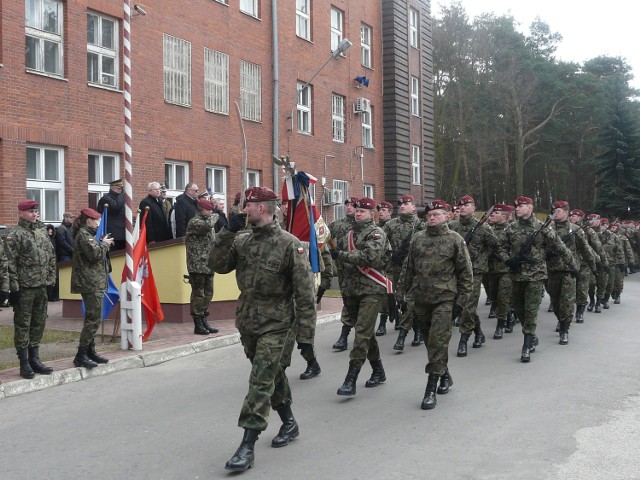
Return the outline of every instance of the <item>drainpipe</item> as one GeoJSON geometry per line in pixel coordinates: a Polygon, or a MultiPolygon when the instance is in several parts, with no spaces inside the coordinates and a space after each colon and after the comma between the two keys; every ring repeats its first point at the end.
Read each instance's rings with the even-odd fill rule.
{"type": "MultiPolygon", "coordinates": [[[[273,38],[272,45],[273,71],[273,81],[272,120],[272,144],[273,148],[272,153],[275,158],[279,158],[279,84],[280,80],[279,75],[279,53],[278,30],[277,0],[272,0],[272,34],[273,38]]],[[[279,187],[279,178],[278,180],[279,170],[278,165],[272,162],[273,168],[273,189],[278,195],[279,187]]]]}

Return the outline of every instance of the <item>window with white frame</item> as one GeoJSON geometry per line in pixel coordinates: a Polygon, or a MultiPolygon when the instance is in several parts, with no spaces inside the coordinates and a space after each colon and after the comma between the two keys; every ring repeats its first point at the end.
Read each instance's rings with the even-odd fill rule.
{"type": "Polygon", "coordinates": [[[304,86],[304,83],[298,82],[297,86],[298,94],[297,106],[298,132],[310,135],[312,132],[312,121],[311,98],[311,85],[304,86]]]}
{"type": "Polygon", "coordinates": [[[245,61],[241,61],[240,66],[240,83],[241,109],[242,117],[249,120],[257,121],[261,121],[261,66],[245,61]]]}
{"type": "Polygon", "coordinates": [[[165,179],[164,183],[167,189],[167,196],[174,198],[178,195],[184,192],[185,187],[189,181],[189,165],[183,162],[165,161],[165,179]]]}
{"type": "Polygon", "coordinates": [[[311,0],[296,0],[296,35],[306,40],[311,40],[310,15],[310,6],[311,0]]]}
{"type": "Polygon", "coordinates": [[[374,198],[374,189],[373,185],[368,184],[364,184],[363,187],[363,197],[374,198]]]}
{"type": "Polygon", "coordinates": [[[247,173],[246,184],[247,182],[247,188],[250,188],[256,186],[260,186],[260,172],[255,170],[248,170],[247,173]]]}
{"type": "Polygon", "coordinates": [[[191,106],[191,43],[185,40],[166,34],[164,34],[164,98],[166,102],[184,106],[191,106]]]}
{"type": "Polygon", "coordinates": [[[259,17],[259,9],[258,0],[240,0],[240,11],[247,14],[257,18],[259,17]]]}
{"type": "Polygon", "coordinates": [[[215,197],[218,198],[226,198],[226,167],[208,166],[206,168],[206,182],[207,188],[211,188],[215,197]]]}
{"type": "Polygon", "coordinates": [[[63,183],[64,173],[64,152],[63,148],[29,145],[26,149],[26,197],[39,202],[40,220],[46,223],[59,222],[62,216],[62,209],[64,205],[64,187],[63,183]]]}
{"type": "Polygon", "coordinates": [[[416,116],[420,115],[420,79],[412,75],[411,80],[411,111],[412,115],[416,116]]]}
{"type": "Polygon", "coordinates": [[[421,163],[420,150],[421,150],[420,146],[412,145],[412,182],[415,186],[421,184],[421,163]]]}
{"type": "Polygon", "coordinates": [[[373,148],[372,125],[372,115],[371,110],[361,112],[362,141],[362,145],[367,148],[373,148]]]}
{"type": "Polygon", "coordinates": [[[114,88],[118,88],[119,73],[118,75],[119,61],[118,56],[119,48],[118,44],[119,32],[118,21],[112,18],[93,12],[87,12],[87,80],[89,84],[101,85],[114,88]]]}
{"type": "Polygon", "coordinates": [[[414,9],[410,9],[409,14],[409,41],[411,46],[415,48],[419,48],[419,15],[418,11],[414,9]]]}
{"type": "Polygon", "coordinates": [[[49,74],[60,76],[64,75],[63,66],[63,2],[58,0],[25,0],[25,62],[28,69],[49,74]]]}
{"type": "MultiPolygon", "coordinates": [[[[345,201],[348,197],[348,182],[341,180],[333,180],[333,189],[342,191],[342,196],[345,201]]],[[[334,206],[334,220],[346,217],[346,211],[345,207],[343,202],[343,204],[337,205],[334,206]]]]}
{"type": "Polygon", "coordinates": [[[339,44],[343,37],[343,29],[344,13],[340,10],[332,6],[331,11],[331,49],[332,51],[336,50],[339,44]]]}
{"type": "Polygon", "coordinates": [[[109,183],[117,179],[119,175],[119,155],[114,153],[93,152],[89,152],[88,157],[88,182],[89,208],[95,208],[100,198],[110,190],[109,183]]]}
{"type": "Polygon", "coordinates": [[[216,113],[229,115],[229,56],[221,52],[205,48],[205,110],[216,113]]]}
{"type": "Polygon", "coordinates": [[[371,52],[372,30],[370,26],[361,23],[361,29],[360,33],[361,39],[361,65],[368,68],[372,68],[372,56],[371,52]]]}
{"type": "Polygon", "coordinates": [[[333,140],[337,142],[344,143],[345,141],[345,113],[344,109],[345,101],[345,97],[334,93],[332,96],[332,132],[333,140]]]}

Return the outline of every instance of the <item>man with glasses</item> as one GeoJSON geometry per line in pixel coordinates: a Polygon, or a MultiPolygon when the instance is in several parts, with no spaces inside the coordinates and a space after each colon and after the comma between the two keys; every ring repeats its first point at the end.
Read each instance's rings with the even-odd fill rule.
{"type": "Polygon", "coordinates": [[[189,222],[195,215],[197,211],[197,203],[199,190],[197,184],[190,182],[186,186],[183,194],[179,195],[176,199],[173,209],[173,214],[170,214],[172,225],[172,229],[175,227],[174,238],[182,237],[186,235],[187,226],[189,222]]]}

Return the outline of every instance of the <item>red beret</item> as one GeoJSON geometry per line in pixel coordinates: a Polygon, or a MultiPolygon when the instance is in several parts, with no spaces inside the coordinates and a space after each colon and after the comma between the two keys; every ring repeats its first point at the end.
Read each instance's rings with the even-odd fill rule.
{"type": "Polygon", "coordinates": [[[452,209],[454,212],[459,210],[460,206],[458,202],[456,201],[453,206],[452,209]]]}
{"type": "Polygon", "coordinates": [[[446,210],[447,203],[442,200],[433,200],[433,201],[426,204],[425,207],[425,211],[427,212],[432,210],[439,209],[446,210]]]}
{"type": "Polygon", "coordinates": [[[203,209],[209,210],[213,210],[214,209],[214,205],[212,201],[204,199],[199,199],[198,202],[198,206],[203,209]]]}
{"type": "Polygon", "coordinates": [[[272,190],[268,188],[264,187],[251,187],[245,191],[245,202],[258,202],[271,201],[278,200],[276,193],[272,190]]]}
{"type": "Polygon", "coordinates": [[[499,212],[510,212],[511,210],[510,206],[501,203],[497,203],[493,205],[493,210],[499,212]]]}
{"type": "Polygon", "coordinates": [[[377,208],[379,210],[383,208],[392,209],[393,209],[393,205],[389,202],[385,201],[382,201],[378,203],[377,208]]]}
{"type": "Polygon", "coordinates": [[[601,225],[602,224],[608,224],[609,222],[607,218],[600,218],[601,225]]]}
{"type": "Polygon", "coordinates": [[[514,206],[516,206],[524,204],[533,204],[533,200],[529,197],[523,196],[518,196],[514,201],[514,206]]]}
{"type": "Polygon", "coordinates": [[[364,197],[359,199],[355,202],[355,208],[367,209],[371,210],[376,208],[376,201],[368,197],[364,197]]]}
{"type": "Polygon", "coordinates": [[[89,218],[96,219],[101,219],[102,215],[98,212],[91,208],[85,208],[81,210],[81,214],[82,214],[89,218]]]}
{"type": "Polygon", "coordinates": [[[447,212],[451,212],[452,210],[452,209],[451,205],[445,202],[445,209],[447,212]]]}
{"type": "Polygon", "coordinates": [[[348,197],[344,202],[345,205],[349,204],[353,204],[354,205],[357,203],[358,199],[359,198],[355,197],[351,196],[353,197],[348,197]]]}
{"type": "Polygon", "coordinates": [[[552,207],[553,209],[564,208],[569,208],[569,205],[567,201],[556,201],[552,203],[552,207]]]}
{"type": "Polygon", "coordinates": [[[397,202],[399,206],[400,205],[408,203],[413,203],[415,200],[413,196],[408,194],[407,194],[400,196],[397,202]]]}
{"type": "Polygon", "coordinates": [[[37,209],[39,207],[39,203],[33,200],[27,199],[23,200],[18,203],[18,210],[21,211],[25,211],[33,209],[37,209]]]}
{"type": "Polygon", "coordinates": [[[465,205],[471,203],[475,203],[475,201],[472,196],[466,195],[465,195],[458,201],[459,205],[465,205]]]}
{"type": "Polygon", "coordinates": [[[240,202],[241,197],[241,193],[239,192],[237,192],[234,197],[234,202],[240,202]]]}
{"type": "Polygon", "coordinates": [[[596,220],[600,218],[601,217],[597,214],[593,213],[594,214],[589,214],[587,217],[588,220],[596,220]]]}
{"type": "Polygon", "coordinates": [[[570,215],[583,217],[585,214],[582,210],[578,209],[573,209],[572,211],[571,209],[570,215]]]}

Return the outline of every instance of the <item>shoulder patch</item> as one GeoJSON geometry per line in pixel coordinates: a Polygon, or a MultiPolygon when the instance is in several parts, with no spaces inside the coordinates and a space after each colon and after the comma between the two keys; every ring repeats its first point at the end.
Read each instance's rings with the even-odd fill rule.
{"type": "Polygon", "coordinates": [[[305,253],[305,251],[303,247],[299,246],[298,248],[297,246],[297,251],[300,255],[301,254],[305,253]]]}
{"type": "Polygon", "coordinates": [[[379,239],[381,238],[381,234],[377,232],[374,232],[372,235],[373,238],[375,239],[379,239]]]}

